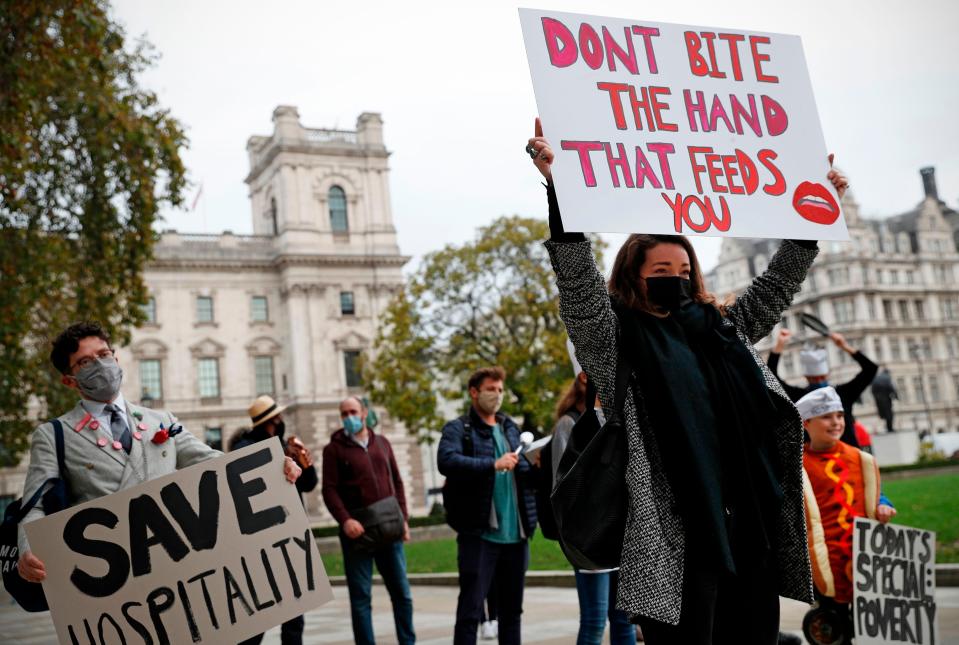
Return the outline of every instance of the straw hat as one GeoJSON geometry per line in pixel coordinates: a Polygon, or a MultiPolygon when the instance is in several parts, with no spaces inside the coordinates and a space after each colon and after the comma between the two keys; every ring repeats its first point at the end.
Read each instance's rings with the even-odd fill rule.
{"type": "Polygon", "coordinates": [[[279,414],[287,408],[287,406],[278,406],[274,399],[267,395],[260,395],[249,408],[249,414],[254,428],[279,414]]]}

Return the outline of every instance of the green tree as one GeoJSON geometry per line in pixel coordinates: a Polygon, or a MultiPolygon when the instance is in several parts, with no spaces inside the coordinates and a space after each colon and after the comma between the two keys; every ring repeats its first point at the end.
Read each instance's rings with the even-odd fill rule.
{"type": "MultiPolygon", "coordinates": [[[[466,378],[480,366],[501,365],[507,370],[505,410],[520,421],[524,430],[546,430],[551,426],[553,409],[558,396],[573,377],[565,345],[566,332],[558,313],[558,296],[554,275],[543,243],[549,232],[544,220],[516,216],[500,218],[480,229],[476,240],[461,246],[451,245],[425,256],[418,270],[410,277],[408,287],[391,303],[375,341],[373,354],[364,373],[374,398],[406,425],[410,432],[421,438],[440,427],[437,405],[438,395],[449,400],[463,400],[466,378]]],[[[601,262],[602,243],[594,239],[597,258],[601,262]]]]}
{"type": "Polygon", "coordinates": [[[139,86],[137,77],[156,60],[146,42],[127,48],[123,28],[110,18],[108,3],[98,0],[3,1],[0,10],[0,296],[0,440],[7,463],[20,455],[35,420],[27,416],[28,403],[39,401],[42,415],[61,414],[73,401],[48,361],[50,339],[65,325],[80,319],[98,320],[119,344],[129,339],[130,328],[143,320],[142,308],[147,296],[142,277],[143,265],[151,258],[155,237],[152,227],[163,204],[181,205],[187,180],[179,151],[187,142],[182,127],[159,103],[154,93],[139,86]]]}

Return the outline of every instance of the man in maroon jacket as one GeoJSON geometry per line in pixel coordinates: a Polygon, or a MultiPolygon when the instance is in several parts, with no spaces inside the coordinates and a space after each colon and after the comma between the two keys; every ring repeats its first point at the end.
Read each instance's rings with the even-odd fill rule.
{"type": "Polygon", "coordinates": [[[375,644],[371,615],[372,565],[374,561],[391,597],[398,644],[405,645],[415,643],[412,613],[412,598],[406,574],[406,563],[403,542],[410,538],[407,522],[403,538],[371,551],[358,541],[366,529],[353,515],[374,503],[392,496],[396,497],[404,517],[408,518],[404,488],[390,443],[384,436],[376,435],[367,427],[366,420],[368,411],[358,397],[349,397],[339,404],[343,427],[332,435],[330,442],[323,450],[322,477],[322,493],[326,506],[341,527],[340,536],[350,601],[354,640],[359,645],[375,644]]]}

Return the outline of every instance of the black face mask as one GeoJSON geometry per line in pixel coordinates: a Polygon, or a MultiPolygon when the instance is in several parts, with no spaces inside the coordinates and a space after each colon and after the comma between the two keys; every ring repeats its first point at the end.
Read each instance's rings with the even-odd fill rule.
{"type": "Polygon", "coordinates": [[[665,276],[661,277],[651,277],[645,278],[648,299],[654,305],[668,311],[675,311],[692,302],[691,291],[691,283],[689,279],[678,276],[665,276]]]}
{"type": "Polygon", "coordinates": [[[284,436],[285,430],[285,423],[282,421],[278,421],[273,424],[274,430],[274,436],[277,437],[282,441],[284,436]]]}

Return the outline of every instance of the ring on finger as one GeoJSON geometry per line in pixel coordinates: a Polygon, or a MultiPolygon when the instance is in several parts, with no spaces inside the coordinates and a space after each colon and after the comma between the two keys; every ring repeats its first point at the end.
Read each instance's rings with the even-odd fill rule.
{"type": "Polygon", "coordinates": [[[534,149],[532,145],[528,144],[527,144],[525,148],[525,151],[532,159],[536,159],[539,153],[534,149]]]}

